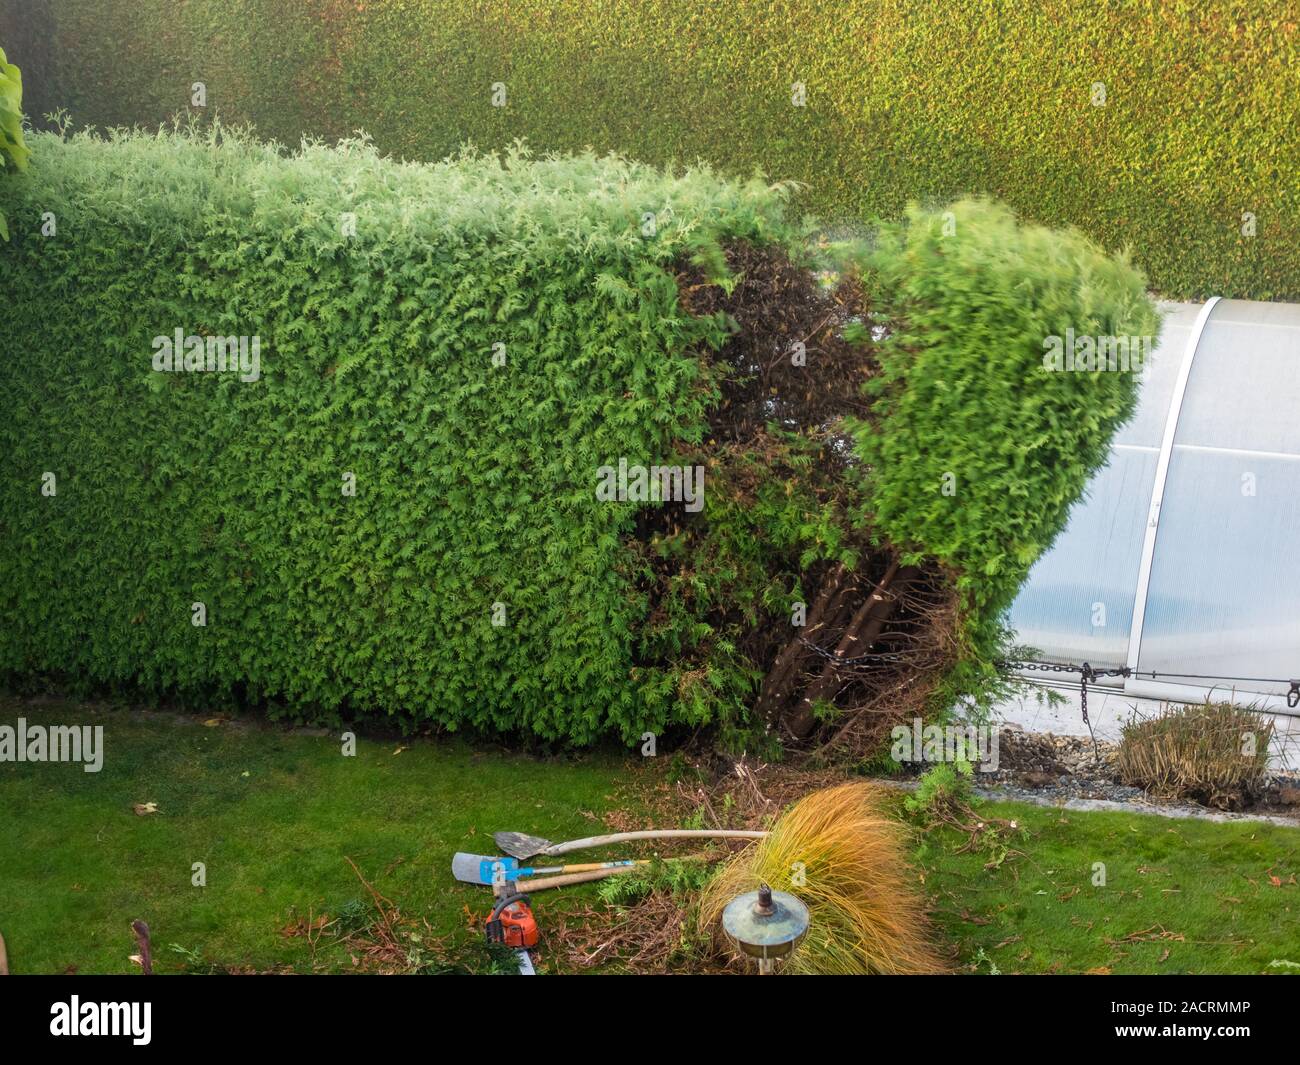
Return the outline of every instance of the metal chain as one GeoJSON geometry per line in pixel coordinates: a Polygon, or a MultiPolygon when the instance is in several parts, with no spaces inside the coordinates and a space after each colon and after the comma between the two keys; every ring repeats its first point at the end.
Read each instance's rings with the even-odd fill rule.
{"type": "Polygon", "coordinates": [[[806,647],[825,659],[833,662],[840,666],[854,666],[866,664],[870,662],[901,662],[909,660],[911,656],[906,652],[870,652],[854,657],[842,658],[802,636],[798,640],[806,647]]]}
{"type": "MultiPolygon", "coordinates": [[[[1286,700],[1288,707],[1294,708],[1300,704],[1300,679],[1169,673],[1152,670],[1137,670],[1127,667],[1096,668],[1085,662],[1081,664],[1048,662],[1036,660],[996,660],[995,665],[1003,671],[1065,673],[1081,673],[1081,684],[1085,689],[1088,682],[1095,683],[1099,678],[1110,677],[1189,680],[1229,681],[1288,685],[1286,700]]],[[[856,666],[871,663],[907,661],[908,652],[870,652],[854,657],[841,657],[800,635],[799,642],[821,657],[840,666],[856,666]]]]}
{"type": "MultiPolygon", "coordinates": [[[[1289,685],[1288,705],[1293,706],[1300,704],[1300,680],[1289,678],[1265,678],[1259,677],[1172,673],[1152,670],[1135,670],[1129,667],[1116,667],[1103,669],[1092,669],[1092,677],[1097,678],[1107,676],[1128,678],[1133,677],[1247,682],[1289,685]]],[[[1028,672],[1063,672],[1082,673],[1088,664],[1067,664],[1046,662],[1035,660],[997,660],[996,665],[1001,669],[1028,672]]]]}
{"type": "MultiPolygon", "coordinates": [[[[1249,682],[1275,684],[1287,684],[1286,706],[1293,709],[1300,705],[1300,680],[1294,679],[1219,676],[1211,675],[1166,673],[1152,670],[1137,671],[1127,667],[1119,667],[1096,670],[1087,662],[1077,665],[1025,660],[1015,661],[999,660],[996,664],[1000,669],[1027,672],[1080,673],[1080,696],[1082,719],[1093,734],[1087,706],[1087,689],[1090,682],[1095,683],[1099,677],[1146,677],[1154,680],[1160,677],[1175,679],[1249,682]]],[[[1094,757],[1097,758],[1097,742],[1093,733],[1094,757]]]]}
{"type": "MultiPolygon", "coordinates": [[[[1286,705],[1290,708],[1300,707],[1300,679],[1252,677],[1169,673],[1152,670],[1135,670],[1128,666],[1097,669],[1088,664],[1058,663],[1031,660],[999,660],[994,664],[1002,670],[1028,672],[1081,673],[1081,691],[1086,721],[1086,688],[1088,683],[1106,677],[1194,680],[1249,682],[1275,684],[1287,684],[1286,705]]],[[[841,657],[800,635],[799,640],[808,649],[839,667],[853,667],[871,664],[906,662],[910,657],[907,652],[869,652],[855,657],[841,657]]]]}
{"type": "MultiPolygon", "coordinates": [[[[994,664],[1003,671],[1065,673],[1079,673],[1083,720],[1091,728],[1087,712],[1087,685],[1105,677],[1142,677],[1151,679],[1164,678],[1180,680],[1230,681],[1275,684],[1287,684],[1286,706],[1293,709],[1300,705],[1300,679],[1284,678],[1271,678],[1169,673],[1151,670],[1138,671],[1126,666],[1096,669],[1086,662],[1081,664],[1048,662],[1033,660],[998,660],[994,664]]],[[[839,667],[853,667],[874,663],[895,663],[908,661],[908,652],[870,652],[854,657],[843,658],[800,635],[799,640],[808,649],[839,667]]]]}
{"type": "Polygon", "coordinates": [[[1081,685],[1080,689],[1082,718],[1089,731],[1094,750],[1094,765],[1100,765],[1099,751],[1094,730],[1089,718],[1087,704],[1087,687],[1090,680],[1095,681],[1096,675],[1089,663],[1084,662],[1081,667],[1081,685]]]}

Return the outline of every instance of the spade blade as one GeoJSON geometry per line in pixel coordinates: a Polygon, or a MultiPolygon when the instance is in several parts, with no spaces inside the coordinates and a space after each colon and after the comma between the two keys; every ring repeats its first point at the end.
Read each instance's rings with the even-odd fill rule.
{"type": "Polygon", "coordinates": [[[506,854],[521,860],[525,860],[544,853],[552,845],[550,840],[515,832],[497,832],[492,836],[498,848],[506,854]]]}
{"type": "Polygon", "coordinates": [[[519,863],[513,858],[494,857],[458,852],[453,856],[452,869],[454,877],[461,882],[489,885],[494,884],[498,875],[508,881],[516,878],[519,873],[519,863]]]}

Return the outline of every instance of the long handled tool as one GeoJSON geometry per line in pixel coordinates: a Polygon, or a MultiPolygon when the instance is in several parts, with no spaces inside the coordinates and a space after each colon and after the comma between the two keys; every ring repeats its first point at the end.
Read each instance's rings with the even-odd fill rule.
{"type": "Polygon", "coordinates": [[[585,872],[647,863],[643,860],[637,861],[629,860],[561,865],[542,867],[525,867],[514,857],[493,857],[462,852],[458,852],[453,856],[452,865],[453,876],[461,882],[483,884],[499,884],[541,874],[585,872]]]}
{"type": "Polygon", "coordinates": [[[732,830],[645,830],[589,837],[561,843],[553,843],[547,839],[514,832],[499,832],[494,834],[493,839],[502,851],[520,860],[525,860],[538,856],[557,856],[575,851],[616,843],[655,839],[700,839],[707,838],[764,839],[768,833],[764,831],[732,830]]]}
{"type": "Polygon", "coordinates": [[[601,879],[611,876],[632,872],[637,866],[626,865],[607,869],[522,880],[513,883],[515,890],[530,893],[546,889],[564,887],[601,879]]]}

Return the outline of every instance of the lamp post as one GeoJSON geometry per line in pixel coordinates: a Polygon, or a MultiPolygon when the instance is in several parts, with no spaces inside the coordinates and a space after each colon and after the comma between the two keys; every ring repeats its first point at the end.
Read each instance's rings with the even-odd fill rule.
{"type": "Polygon", "coordinates": [[[759,973],[765,975],[772,973],[777,959],[787,957],[806,936],[810,923],[808,907],[795,896],[785,892],[774,892],[765,882],[758,890],[740,895],[727,904],[722,914],[722,927],[729,940],[745,955],[756,959],[759,973]]]}

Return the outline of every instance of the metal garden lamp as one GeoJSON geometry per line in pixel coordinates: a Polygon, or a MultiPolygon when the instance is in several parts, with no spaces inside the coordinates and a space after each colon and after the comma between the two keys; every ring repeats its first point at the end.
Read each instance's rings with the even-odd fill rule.
{"type": "Polygon", "coordinates": [[[809,909],[797,897],[785,892],[774,892],[765,882],[758,890],[740,895],[727,904],[722,915],[722,927],[729,940],[744,954],[757,960],[759,974],[772,974],[776,960],[789,956],[806,935],[810,924],[809,909]]]}

